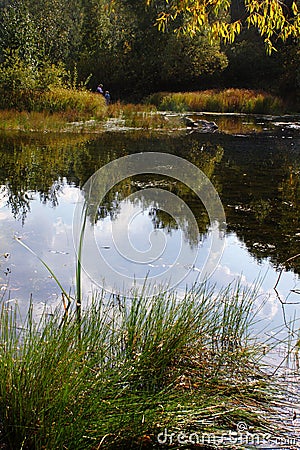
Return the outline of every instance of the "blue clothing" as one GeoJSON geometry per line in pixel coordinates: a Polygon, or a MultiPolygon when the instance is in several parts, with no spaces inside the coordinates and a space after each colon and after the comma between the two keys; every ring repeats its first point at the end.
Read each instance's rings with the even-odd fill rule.
{"type": "Polygon", "coordinates": [[[105,92],[105,98],[107,106],[109,104],[111,99],[110,95],[108,91],[105,92]]]}

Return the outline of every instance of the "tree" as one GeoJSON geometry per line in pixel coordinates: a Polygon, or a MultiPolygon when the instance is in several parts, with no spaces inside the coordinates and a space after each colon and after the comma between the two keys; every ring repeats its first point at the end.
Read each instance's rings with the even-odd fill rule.
{"type": "Polygon", "coordinates": [[[110,0],[85,0],[84,5],[84,14],[82,44],[80,55],[78,62],[79,76],[84,79],[89,75],[92,67],[94,76],[97,77],[92,80],[95,88],[96,83],[102,82],[107,85],[115,91],[118,84],[126,87],[131,67],[130,57],[137,30],[134,16],[128,8],[120,1],[116,2],[112,8],[110,0]]]}
{"type": "Polygon", "coordinates": [[[214,73],[222,71],[227,64],[227,58],[221,50],[219,39],[211,43],[207,36],[177,36],[174,32],[175,23],[170,24],[166,33],[161,33],[155,26],[155,20],[159,11],[157,4],[148,6],[139,0],[86,0],[85,4],[84,35],[81,55],[78,65],[80,77],[84,78],[88,75],[87,71],[92,67],[97,79],[94,79],[94,87],[100,81],[110,88],[115,96],[135,98],[163,88],[172,89],[188,88],[189,83],[198,84],[200,78],[210,76],[214,73]]]}
{"type": "Polygon", "coordinates": [[[286,41],[290,37],[299,38],[300,34],[300,15],[297,4],[299,0],[286,0],[282,2],[278,0],[244,0],[241,10],[242,16],[235,20],[230,20],[230,13],[235,2],[232,0],[212,0],[208,2],[201,0],[146,0],[148,5],[155,4],[164,5],[158,13],[157,20],[157,25],[159,29],[166,30],[171,22],[176,21],[177,25],[177,32],[181,32],[190,34],[201,33],[207,33],[211,39],[221,38],[226,42],[233,42],[235,38],[241,31],[243,27],[256,27],[263,38],[266,46],[267,52],[271,53],[278,40],[286,41]]]}
{"type": "Polygon", "coordinates": [[[178,36],[169,33],[168,38],[162,51],[162,57],[160,63],[160,78],[165,84],[182,85],[199,81],[201,78],[212,75],[215,75],[223,70],[227,65],[227,59],[225,55],[220,49],[219,42],[210,43],[206,36],[201,35],[197,36],[178,36]]]}
{"type": "Polygon", "coordinates": [[[35,65],[37,60],[37,55],[39,52],[39,44],[37,38],[37,28],[31,16],[26,0],[16,0],[15,4],[0,8],[0,61],[3,62],[9,56],[17,52],[24,63],[35,65]]]}
{"type": "Polygon", "coordinates": [[[279,88],[283,91],[285,96],[289,99],[292,104],[296,105],[300,98],[300,40],[296,41],[289,40],[282,50],[281,53],[281,59],[280,63],[282,71],[279,80],[279,88]]]}
{"type": "Polygon", "coordinates": [[[74,1],[71,8],[66,0],[46,0],[42,2],[38,0],[15,0],[9,3],[1,1],[0,6],[0,87],[2,91],[34,90],[43,90],[53,86],[61,86],[70,81],[70,76],[66,69],[72,70],[75,66],[81,45],[81,24],[82,20],[81,7],[81,0],[74,1]]]}
{"type": "Polygon", "coordinates": [[[30,14],[36,26],[39,41],[46,56],[54,63],[62,62],[70,66],[72,66],[78,57],[82,43],[83,9],[82,0],[73,0],[71,5],[68,0],[44,0],[43,2],[39,0],[30,0],[30,14]]]}

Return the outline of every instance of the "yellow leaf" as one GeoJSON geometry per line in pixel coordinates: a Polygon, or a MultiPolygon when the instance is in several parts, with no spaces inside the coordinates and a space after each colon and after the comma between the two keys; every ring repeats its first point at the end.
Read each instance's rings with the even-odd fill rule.
{"type": "Polygon", "coordinates": [[[298,14],[298,8],[296,2],[293,2],[292,5],[292,10],[295,16],[296,15],[298,14]]]}

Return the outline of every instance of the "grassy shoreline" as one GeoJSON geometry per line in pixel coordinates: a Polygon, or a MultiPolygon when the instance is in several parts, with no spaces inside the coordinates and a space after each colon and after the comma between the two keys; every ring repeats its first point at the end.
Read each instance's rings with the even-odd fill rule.
{"type": "MultiPolygon", "coordinates": [[[[21,319],[13,308],[2,302],[0,312],[0,447],[8,450],[27,449],[43,450],[59,448],[81,450],[87,449],[198,448],[192,445],[175,447],[168,442],[161,442],[159,438],[167,429],[175,435],[196,433],[199,440],[208,435],[216,438],[236,431],[239,423],[245,423],[251,433],[275,431],[267,417],[272,410],[276,396],[277,383],[261,367],[262,347],[250,337],[251,328],[256,320],[253,309],[254,291],[242,289],[239,285],[216,292],[212,287],[202,286],[189,291],[180,300],[174,293],[168,292],[149,297],[138,294],[130,300],[111,297],[107,300],[102,292],[95,295],[82,314],[80,325],[76,312],[56,309],[51,316],[44,314],[38,322],[34,321],[32,304],[28,310],[27,318],[21,319]]],[[[205,444],[202,448],[225,448],[221,440],[219,446],[205,444]]],[[[226,448],[243,448],[243,446],[230,445],[226,448]]]]}
{"type": "MultiPolygon", "coordinates": [[[[79,132],[104,132],[114,119],[119,127],[169,130],[173,125],[159,112],[163,110],[178,112],[200,111],[205,112],[215,112],[224,113],[229,112],[253,114],[283,114],[287,112],[287,107],[282,100],[267,93],[238,89],[229,89],[221,91],[212,90],[186,93],[157,93],[150,96],[141,104],[124,104],[120,102],[116,102],[108,106],[105,105],[103,97],[98,94],[82,91],[71,91],[60,89],[43,95],[41,99],[35,95],[26,103],[22,94],[18,109],[14,108],[0,110],[0,130],[4,131],[79,132]]],[[[15,105],[16,101],[11,104],[15,105]]]]}
{"type": "Polygon", "coordinates": [[[180,92],[176,93],[160,92],[149,96],[147,100],[150,103],[155,105],[160,110],[169,110],[181,112],[188,111],[200,112],[204,111],[224,113],[266,114],[282,114],[287,111],[287,105],[284,104],[283,100],[266,92],[246,89],[235,89],[234,88],[221,90],[213,89],[209,90],[192,92],[180,92]]]}

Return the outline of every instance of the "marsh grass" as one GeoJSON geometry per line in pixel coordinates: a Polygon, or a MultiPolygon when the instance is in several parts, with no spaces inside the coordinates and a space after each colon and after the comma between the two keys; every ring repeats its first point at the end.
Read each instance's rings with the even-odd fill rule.
{"type": "Polygon", "coordinates": [[[142,105],[124,104],[117,102],[108,106],[104,105],[102,96],[89,93],[85,100],[87,104],[82,103],[79,107],[74,102],[64,109],[61,105],[61,111],[57,104],[54,108],[48,107],[43,110],[32,111],[6,110],[0,110],[0,129],[6,131],[14,130],[23,131],[48,131],[61,132],[65,131],[74,132],[102,132],[106,120],[112,118],[116,119],[116,127],[122,127],[147,129],[157,129],[168,128],[169,124],[166,118],[157,112],[156,108],[152,105],[142,105]]]}
{"type": "Polygon", "coordinates": [[[92,119],[102,120],[106,114],[106,107],[104,99],[99,95],[84,90],[80,90],[59,88],[53,88],[52,90],[42,91],[40,92],[36,90],[28,91],[22,91],[12,94],[11,92],[1,93],[0,110],[0,128],[5,131],[9,130],[30,131],[64,131],[67,123],[81,120],[82,121],[92,119]]]}
{"type": "Polygon", "coordinates": [[[248,337],[254,318],[252,306],[253,292],[232,286],[218,293],[207,285],[189,290],[181,299],[170,291],[149,297],[145,291],[129,299],[112,296],[108,299],[104,292],[93,295],[89,305],[82,309],[80,323],[76,311],[70,310],[68,316],[63,309],[57,309],[50,315],[44,313],[39,321],[34,320],[33,307],[29,306],[27,316],[22,320],[20,314],[3,301],[0,312],[0,442],[6,449],[47,449],[152,448],[156,441],[157,434],[167,427],[179,430],[195,430],[199,433],[235,429],[238,421],[243,420],[254,426],[261,424],[258,411],[267,407],[268,381],[257,367],[260,351],[248,337]],[[78,327],[80,327],[80,344],[78,340],[78,327]]]}
{"type": "Polygon", "coordinates": [[[62,112],[73,114],[76,112],[80,117],[80,114],[89,115],[96,117],[103,117],[106,109],[105,106],[105,101],[103,97],[85,90],[60,88],[53,88],[46,90],[41,90],[34,89],[30,90],[6,91],[1,91],[0,109],[13,109],[17,111],[39,112],[43,111],[47,111],[51,113],[62,112]]]}
{"type": "Polygon", "coordinates": [[[180,112],[189,111],[202,112],[200,111],[217,112],[250,113],[277,114],[285,112],[285,105],[281,99],[270,94],[263,92],[244,89],[227,89],[223,90],[211,90],[192,92],[167,93],[162,92],[151,95],[147,100],[148,103],[153,104],[160,110],[167,110],[180,112]]]}
{"type": "Polygon", "coordinates": [[[55,113],[51,114],[47,112],[32,112],[9,110],[0,110],[0,129],[3,131],[48,131],[50,130],[55,132],[57,131],[61,131],[65,128],[65,124],[71,119],[70,115],[66,115],[61,113],[55,113]]]}
{"type": "Polygon", "coordinates": [[[168,124],[165,117],[157,113],[157,110],[155,106],[150,104],[125,104],[121,102],[116,102],[116,103],[109,105],[107,113],[108,117],[115,118],[119,118],[123,123],[127,127],[149,129],[153,129],[168,128],[168,124]]]}
{"type": "Polygon", "coordinates": [[[20,91],[14,96],[10,93],[4,93],[0,102],[0,129],[5,131],[14,130],[22,131],[89,132],[101,132],[105,129],[133,128],[148,130],[170,130],[181,128],[178,121],[171,120],[156,110],[163,110],[180,112],[193,111],[248,113],[280,114],[286,111],[283,102],[278,98],[262,92],[238,89],[229,89],[222,91],[215,90],[181,93],[157,93],[147,98],[143,104],[125,104],[118,101],[106,107],[103,96],[84,90],[54,88],[50,90],[41,92],[35,91],[20,91]],[[104,125],[108,119],[107,127],[104,125]]]}

